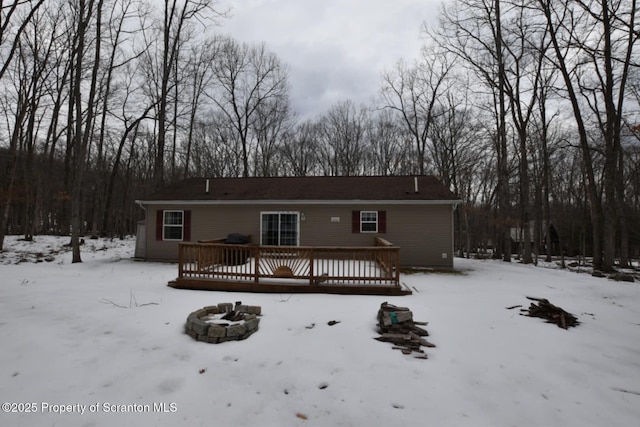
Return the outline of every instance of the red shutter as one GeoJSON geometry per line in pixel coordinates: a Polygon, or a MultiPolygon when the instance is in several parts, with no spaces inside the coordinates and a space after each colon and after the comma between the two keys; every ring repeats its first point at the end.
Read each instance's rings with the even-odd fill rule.
{"type": "Polygon", "coordinates": [[[160,240],[159,241],[163,240],[163,219],[164,221],[163,214],[164,210],[157,210],[156,215],[156,240],[160,240]]]}
{"type": "Polygon", "coordinates": [[[386,211],[378,211],[378,233],[386,233],[386,211]]]}
{"type": "Polygon", "coordinates": [[[360,233],[360,211],[352,211],[352,233],[360,233]]]}
{"type": "Polygon", "coordinates": [[[189,210],[185,210],[184,212],[183,225],[183,241],[187,241],[187,242],[191,240],[191,211],[189,210]]]}

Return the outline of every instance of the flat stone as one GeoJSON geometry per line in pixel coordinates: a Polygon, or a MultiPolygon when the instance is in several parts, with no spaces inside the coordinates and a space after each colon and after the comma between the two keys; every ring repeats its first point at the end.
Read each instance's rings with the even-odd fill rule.
{"type": "Polygon", "coordinates": [[[261,315],[261,306],[248,306],[248,308],[247,312],[250,314],[261,315]]]}
{"type": "Polygon", "coordinates": [[[210,337],[214,337],[218,338],[225,337],[226,335],[226,328],[223,326],[213,324],[209,327],[207,335],[210,337]]]}
{"type": "Polygon", "coordinates": [[[207,335],[208,330],[210,326],[209,324],[199,319],[195,319],[192,323],[191,329],[196,333],[199,335],[207,335]]]}
{"type": "Polygon", "coordinates": [[[207,313],[208,314],[219,314],[220,312],[220,310],[218,306],[217,305],[215,306],[208,306],[203,308],[207,313]]]}
{"type": "Polygon", "coordinates": [[[259,324],[259,319],[255,318],[253,319],[252,319],[245,321],[244,326],[247,331],[253,331],[257,329],[259,324]]]}
{"type": "Polygon", "coordinates": [[[248,331],[242,336],[237,339],[239,340],[244,340],[248,338],[250,336],[258,330],[256,329],[255,329],[251,331],[248,331]]]}
{"type": "Polygon", "coordinates": [[[200,309],[194,312],[197,318],[200,319],[206,316],[209,313],[204,309],[200,309]]]}
{"type": "Polygon", "coordinates": [[[196,340],[202,342],[209,342],[209,337],[205,335],[197,335],[196,340]]]}
{"type": "Polygon", "coordinates": [[[244,320],[246,321],[254,319],[255,319],[258,317],[254,314],[245,314],[244,316],[244,320]]]}
{"type": "Polygon", "coordinates": [[[233,304],[229,303],[220,303],[217,305],[220,311],[220,313],[226,313],[232,311],[233,307],[233,304]]]}
{"type": "Polygon", "coordinates": [[[226,330],[226,336],[229,337],[238,337],[246,333],[246,329],[244,325],[245,324],[238,324],[236,325],[232,325],[227,327],[226,330]]]}
{"type": "Polygon", "coordinates": [[[237,312],[244,313],[248,313],[248,307],[250,306],[244,305],[238,305],[235,307],[235,311],[237,312]]]}

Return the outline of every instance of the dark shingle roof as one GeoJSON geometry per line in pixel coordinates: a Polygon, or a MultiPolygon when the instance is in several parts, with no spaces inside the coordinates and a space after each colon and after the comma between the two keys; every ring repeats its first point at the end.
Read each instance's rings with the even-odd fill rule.
{"type": "Polygon", "coordinates": [[[337,177],[316,176],[312,177],[263,177],[241,178],[209,178],[209,193],[206,192],[207,178],[197,178],[189,179],[170,185],[150,196],[146,201],[212,201],[311,200],[317,201],[326,200],[422,200],[454,201],[459,199],[434,176],[379,176],[337,177]],[[415,181],[416,177],[418,189],[415,193],[415,181]]]}

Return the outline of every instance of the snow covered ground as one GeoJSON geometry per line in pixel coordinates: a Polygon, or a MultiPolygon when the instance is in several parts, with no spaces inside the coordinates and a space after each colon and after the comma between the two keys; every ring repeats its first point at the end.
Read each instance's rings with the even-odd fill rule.
{"type": "Polygon", "coordinates": [[[68,240],[38,235],[35,243],[21,242],[10,236],[0,259],[0,389],[1,426],[329,426],[565,426],[633,426],[640,420],[640,284],[610,281],[568,271],[498,262],[455,259],[459,274],[422,273],[402,276],[403,283],[417,290],[412,296],[394,297],[318,295],[268,295],[176,290],[165,285],[178,274],[176,265],[132,261],[134,240],[88,240],[83,248],[83,264],[71,264],[71,252],[59,249],[68,240]],[[206,305],[237,301],[262,307],[261,329],[247,340],[214,345],[197,342],[182,332],[187,314],[206,305]],[[428,360],[417,359],[392,349],[391,344],[374,341],[377,310],[383,301],[411,308],[415,320],[428,321],[429,340],[438,346],[427,350],[428,360]],[[530,304],[526,296],[546,298],[578,317],[581,325],[565,330],[505,307],[530,304]]]}

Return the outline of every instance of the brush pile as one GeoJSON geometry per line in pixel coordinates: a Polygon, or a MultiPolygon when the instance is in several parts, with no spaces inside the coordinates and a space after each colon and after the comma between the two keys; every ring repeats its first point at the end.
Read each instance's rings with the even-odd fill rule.
{"type": "Polygon", "coordinates": [[[537,302],[537,304],[532,302],[528,309],[521,309],[521,314],[530,317],[536,317],[544,319],[549,323],[555,324],[559,327],[566,329],[577,326],[580,322],[578,321],[577,317],[572,314],[565,311],[561,308],[552,304],[546,299],[527,297],[527,299],[537,302]]]}

